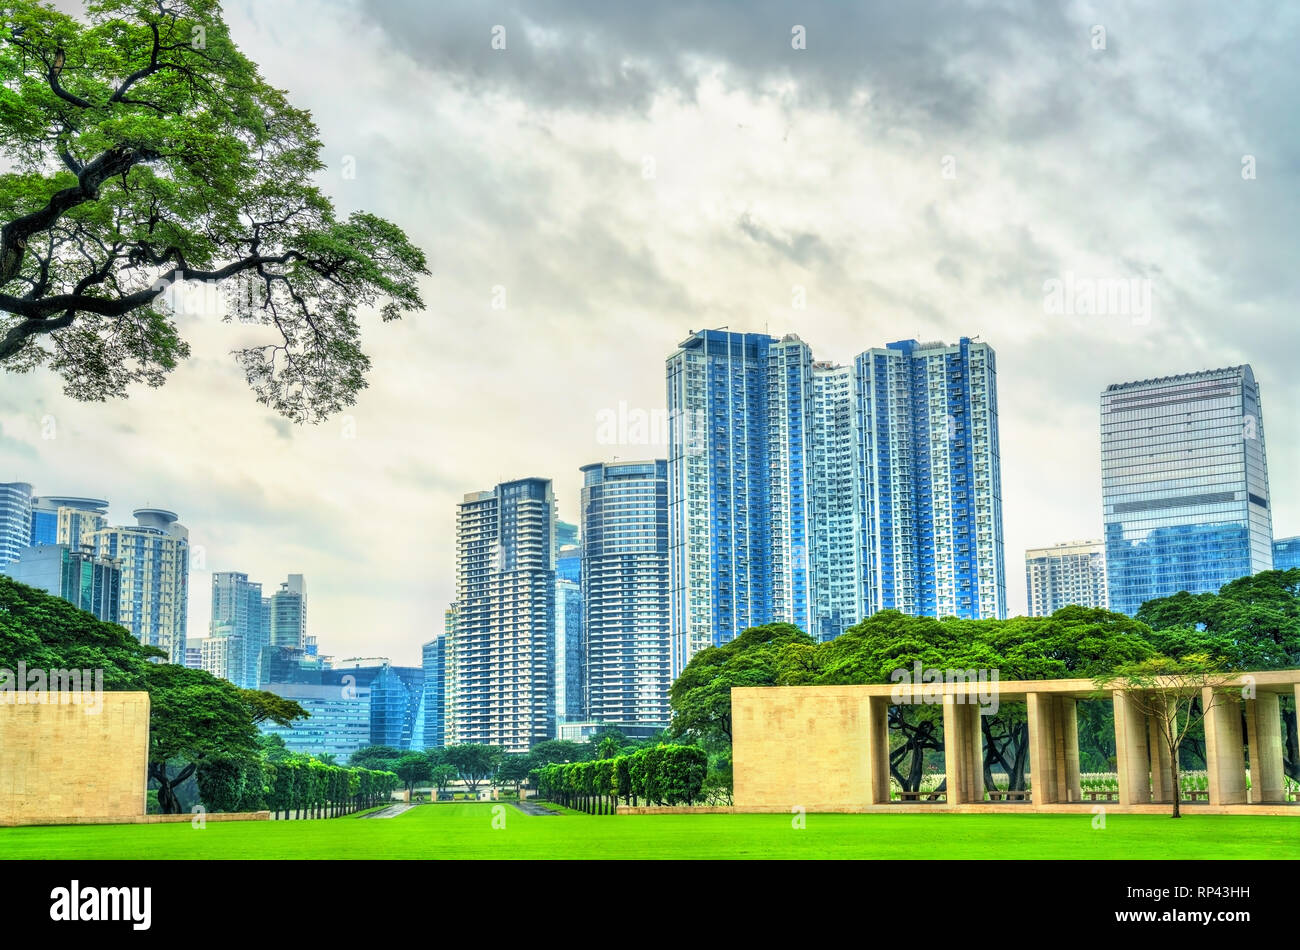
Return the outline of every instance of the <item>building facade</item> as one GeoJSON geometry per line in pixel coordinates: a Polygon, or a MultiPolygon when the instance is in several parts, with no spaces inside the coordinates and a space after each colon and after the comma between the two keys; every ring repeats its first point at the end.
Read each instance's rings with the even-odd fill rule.
{"type": "Polygon", "coordinates": [[[1062,607],[1071,605],[1106,608],[1108,604],[1105,564],[1105,546],[1101,540],[1057,544],[1051,547],[1026,550],[1026,581],[1028,616],[1048,617],[1062,607]]]}
{"type": "Polygon", "coordinates": [[[185,662],[188,598],[189,556],[188,530],[180,524],[175,513],[163,509],[144,508],[135,510],[137,525],[108,527],[96,531],[93,536],[98,556],[118,562],[121,568],[120,622],[143,643],[166,651],[170,662],[181,664],[185,662]]]}
{"type": "Polygon", "coordinates": [[[1192,593],[1213,592],[1232,579],[1272,568],[1272,524],[1260,391],[1250,366],[1246,365],[1109,386],[1101,395],[1101,438],[1104,536],[1110,609],[1132,615],[1147,600],[1185,591],[1192,593]]]}
{"type": "Polygon", "coordinates": [[[424,677],[424,698],[423,743],[425,749],[430,750],[448,745],[445,724],[446,692],[446,662],[448,638],[444,631],[422,646],[422,666],[424,677]]]}
{"type": "Polygon", "coordinates": [[[493,490],[468,494],[457,510],[457,616],[452,648],[454,685],[451,727],[457,743],[479,743],[501,746],[509,752],[526,752],[532,745],[555,735],[555,628],[556,624],[555,533],[555,504],[550,479],[528,478],[499,484],[493,490]]]}
{"type": "Polygon", "coordinates": [[[672,634],[670,618],[668,547],[668,462],[664,459],[633,462],[596,463],[583,467],[581,503],[583,550],[581,599],[586,646],[587,720],[624,727],[641,726],[665,728],[672,716],[667,696],[672,683],[672,634]]]}
{"type": "Polygon", "coordinates": [[[122,575],[118,562],[96,556],[89,548],[75,549],[65,544],[41,544],[21,549],[19,557],[1,570],[15,580],[59,597],[107,622],[119,623],[122,575]]]}
{"type": "Polygon", "coordinates": [[[1300,537],[1290,537],[1275,540],[1273,546],[1273,567],[1277,570],[1287,570],[1300,568],[1300,537]]]}
{"type": "Polygon", "coordinates": [[[964,337],[955,344],[902,341],[861,353],[849,367],[818,361],[800,338],[701,330],[683,342],[667,361],[670,593],[674,672],[705,646],[725,643],[749,626],[778,621],[793,623],[825,641],[864,617],[882,608],[930,616],[1006,617],[995,352],[988,344],[964,337]]]}
{"type": "Polygon", "coordinates": [[[263,626],[262,589],[261,583],[249,581],[247,574],[240,572],[217,572],[212,575],[210,638],[234,638],[240,642],[226,651],[226,656],[235,663],[222,671],[211,669],[205,664],[204,668],[244,688],[256,689],[259,681],[258,665],[263,648],[269,644],[269,631],[263,626]]]}
{"type": "Polygon", "coordinates": [[[32,486],[27,482],[0,483],[0,569],[17,560],[21,552],[31,543],[30,528],[32,513],[32,486]]]}
{"type": "Polygon", "coordinates": [[[301,648],[305,646],[306,634],[306,605],[305,582],[302,574],[290,574],[287,579],[269,599],[269,641],[271,645],[301,648]]]}

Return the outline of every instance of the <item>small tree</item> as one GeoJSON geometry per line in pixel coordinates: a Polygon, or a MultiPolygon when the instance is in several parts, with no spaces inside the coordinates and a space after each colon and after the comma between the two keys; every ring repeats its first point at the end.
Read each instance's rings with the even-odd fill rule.
{"type": "Polygon", "coordinates": [[[1111,673],[1095,678],[1099,687],[1120,688],[1129,693],[1135,707],[1155,723],[1163,745],[1170,757],[1173,792],[1172,818],[1181,818],[1180,755],[1182,744],[1194,727],[1204,720],[1209,711],[1222,701],[1220,691],[1235,675],[1225,670],[1223,662],[1204,653],[1186,655],[1177,659],[1161,656],[1118,666],[1111,673]],[[1211,690],[1212,700],[1207,704],[1201,699],[1205,689],[1211,690]]]}
{"type": "Polygon", "coordinates": [[[401,780],[408,792],[413,793],[416,783],[430,781],[432,770],[427,757],[417,753],[411,753],[398,760],[393,770],[401,780]]]}
{"type": "Polygon", "coordinates": [[[430,780],[439,793],[445,791],[458,777],[458,771],[455,766],[444,763],[432,766],[430,780]]]}

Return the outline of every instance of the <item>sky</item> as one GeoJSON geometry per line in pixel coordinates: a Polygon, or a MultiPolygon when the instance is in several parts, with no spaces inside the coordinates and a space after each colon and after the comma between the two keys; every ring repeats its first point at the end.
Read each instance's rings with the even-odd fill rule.
{"type": "Polygon", "coordinates": [[[1008,612],[1025,612],[1024,549],[1101,535],[1098,394],[1108,384],[1249,362],[1260,382],[1276,537],[1300,534],[1297,301],[1300,297],[1300,126],[1294,122],[1300,6],[1254,4],[872,4],[741,2],[610,4],[589,0],[424,3],[419,0],[231,0],[224,9],[237,44],[320,125],[326,166],[319,183],[344,212],[364,208],[398,223],[429,256],[424,312],[387,325],[367,314],[362,339],[374,367],[356,407],[317,426],[294,426],[255,402],[230,354],[237,331],[196,300],[178,317],[193,353],[161,389],[134,388],[127,400],[92,405],[68,400],[54,376],[0,374],[0,480],[31,481],[38,493],[107,497],[113,523],[130,523],[134,507],[170,507],[192,533],[190,637],[207,633],[212,571],[243,570],[270,592],[291,572],[306,575],[309,631],[332,656],[383,656],[415,665],[454,594],[455,508],[464,495],[524,475],[553,478],[562,519],[575,520],[582,464],[665,454],[640,422],[664,410],[664,360],[690,331],[712,326],[802,336],[819,359],[841,362],[891,340],[981,338],[997,351],[1008,612]],[[1062,313],[1050,303],[1053,280],[1073,289],[1120,281],[1150,291],[1119,313],[1062,313]],[[629,422],[610,437],[609,417],[629,422]]]}

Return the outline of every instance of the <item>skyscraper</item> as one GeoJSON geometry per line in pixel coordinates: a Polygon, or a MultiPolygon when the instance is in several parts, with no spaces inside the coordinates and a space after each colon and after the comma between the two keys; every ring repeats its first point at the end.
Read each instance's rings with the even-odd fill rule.
{"type": "Polygon", "coordinates": [[[23,549],[30,544],[30,525],[32,506],[32,486],[26,482],[0,483],[0,569],[16,560],[23,549]]]}
{"type": "Polygon", "coordinates": [[[289,574],[286,581],[281,583],[279,590],[271,595],[269,609],[270,616],[269,641],[271,645],[298,648],[304,648],[306,633],[306,605],[305,582],[302,574],[289,574]]]}
{"type": "Polygon", "coordinates": [[[221,671],[209,669],[215,675],[219,675],[244,688],[256,688],[259,681],[258,666],[262,648],[269,644],[269,631],[262,626],[262,584],[249,581],[247,574],[239,572],[215,572],[212,577],[211,618],[208,638],[237,638],[241,643],[237,648],[225,650],[225,657],[236,664],[221,671]]]}
{"type": "Polygon", "coordinates": [[[117,561],[121,567],[120,623],[131,631],[142,643],[166,650],[170,662],[184,664],[186,655],[189,560],[188,530],[180,524],[175,513],[164,509],[142,508],[133,512],[138,524],[134,526],[104,527],[93,535],[99,556],[117,561]]]}
{"type": "Polygon", "coordinates": [[[555,705],[557,722],[572,722],[584,719],[586,707],[587,658],[583,624],[582,596],[579,584],[569,580],[557,579],[556,585],[555,630],[554,654],[555,660],[555,705]]]}
{"type": "Polygon", "coordinates": [[[1006,606],[995,354],[988,344],[964,337],[957,343],[902,341],[865,352],[855,359],[855,423],[862,431],[855,444],[863,614],[891,608],[912,615],[969,618],[1003,618],[1006,606]]]}
{"type": "Polygon", "coordinates": [[[422,657],[424,700],[423,744],[426,750],[441,748],[448,744],[445,725],[447,635],[445,631],[437,634],[434,639],[422,645],[422,657]]]}
{"type": "Polygon", "coordinates": [[[526,752],[534,743],[553,737],[555,728],[554,653],[556,597],[555,564],[555,506],[550,479],[526,478],[497,485],[493,490],[467,494],[457,511],[457,615],[452,649],[454,673],[452,728],[457,743],[482,743],[500,746],[511,752],[526,752]]]}
{"type": "Polygon", "coordinates": [[[584,466],[581,505],[583,549],[582,568],[583,627],[586,639],[587,719],[622,726],[666,727],[671,717],[668,694],[672,681],[672,648],[670,617],[668,547],[668,463],[663,459],[633,462],[596,463],[584,466]]]}
{"type": "Polygon", "coordinates": [[[44,590],[69,602],[80,609],[95,615],[98,619],[114,623],[120,623],[121,570],[117,562],[96,556],[89,548],[75,549],[65,544],[42,544],[24,548],[17,559],[0,570],[19,582],[44,590]]]}
{"type": "Polygon", "coordinates": [[[724,643],[749,626],[776,621],[791,622],[825,641],[876,610],[891,609],[928,616],[1001,617],[1006,616],[995,357],[990,345],[963,337],[955,344],[902,341],[861,353],[849,367],[815,360],[809,347],[793,334],[781,338],[710,330],[693,334],[667,360],[670,590],[675,673],[703,646],[724,643]]]}
{"type": "Polygon", "coordinates": [[[1028,616],[1048,617],[1060,608],[1071,605],[1106,608],[1108,604],[1105,563],[1105,545],[1098,540],[1056,544],[1052,547],[1031,549],[1025,553],[1028,616]]]}
{"type": "Polygon", "coordinates": [[[1111,385],[1101,395],[1101,433],[1103,510],[1110,609],[1133,615],[1144,601],[1185,590],[1192,593],[1217,591],[1225,582],[1272,567],[1272,525],[1260,391],[1249,365],[1111,385]]]}
{"type": "Polygon", "coordinates": [[[65,544],[77,549],[95,544],[95,536],[97,532],[108,526],[107,514],[108,502],[102,499],[62,496],[41,496],[32,498],[32,509],[30,535],[32,544],[65,544]]]}

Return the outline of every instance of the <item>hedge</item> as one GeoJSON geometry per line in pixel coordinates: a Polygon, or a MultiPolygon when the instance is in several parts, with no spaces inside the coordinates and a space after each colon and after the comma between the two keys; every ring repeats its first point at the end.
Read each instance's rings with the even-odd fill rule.
{"type": "Polygon", "coordinates": [[[532,775],[541,795],[560,804],[594,814],[613,814],[619,801],[634,806],[642,802],[654,805],[691,805],[699,800],[707,771],[707,753],[695,746],[661,744],[613,758],[565,764],[555,763],[532,771],[532,775]]]}
{"type": "Polygon", "coordinates": [[[400,779],[392,772],[328,765],[313,759],[272,762],[219,758],[206,761],[197,769],[196,779],[203,804],[210,811],[255,811],[265,809],[290,817],[333,817],[351,813],[389,800],[391,792],[402,786],[400,779]]]}

